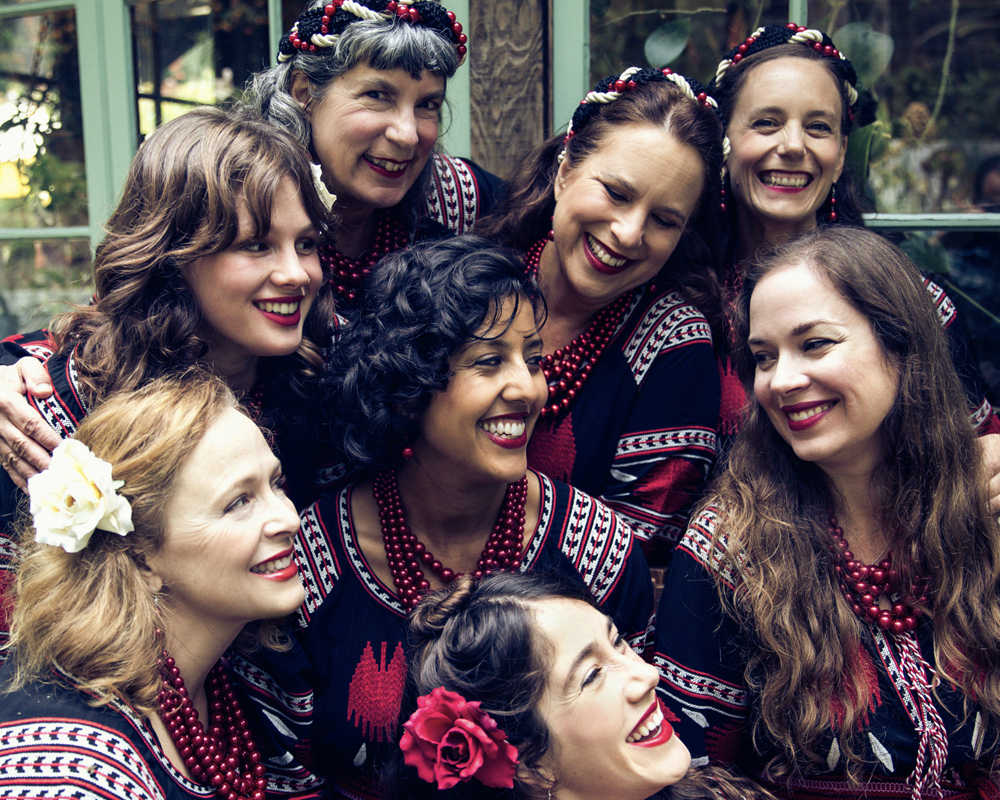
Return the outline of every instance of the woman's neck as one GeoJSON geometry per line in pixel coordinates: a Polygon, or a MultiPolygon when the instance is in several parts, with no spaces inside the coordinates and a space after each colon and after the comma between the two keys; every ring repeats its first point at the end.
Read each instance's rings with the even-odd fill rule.
{"type": "Polygon", "coordinates": [[[336,203],[335,208],[340,217],[339,231],[336,243],[336,248],[339,253],[355,261],[359,259],[374,246],[376,218],[375,208],[370,205],[346,199],[336,203]]]}
{"type": "Polygon", "coordinates": [[[545,323],[540,331],[544,344],[544,354],[549,354],[563,347],[585,331],[589,323],[600,310],[600,306],[594,307],[572,290],[564,275],[563,268],[554,243],[549,241],[544,248],[541,255],[538,272],[538,281],[546,301],[547,313],[545,323]]]}
{"type": "Polygon", "coordinates": [[[738,239],[736,256],[739,262],[748,261],[764,250],[782,244],[789,239],[816,227],[815,215],[810,215],[802,220],[788,222],[760,219],[744,206],[737,204],[737,221],[738,239]]]}
{"type": "Polygon", "coordinates": [[[204,360],[209,365],[211,369],[224,379],[229,387],[235,392],[246,394],[252,390],[257,380],[259,358],[245,353],[223,352],[210,349],[204,360]]]}
{"type": "MultiPolygon", "coordinates": [[[[451,566],[454,561],[448,554],[474,554],[477,559],[490,534],[503,503],[507,485],[499,483],[470,484],[452,471],[434,469],[413,461],[406,462],[398,468],[398,486],[408,525],[415,535],[446,565],[451,566]]],[[[468,569],[468,565],[456,564],[458,572],[468,569]]]]}
{"type": "Polygon", "coordinates": [[[863,474],[830,476],[834,489],[834,513],[848,541],[857,560],[867,564],[875,563],[882,558],[889,542],[888,536],[882,528],[878,504],[871,491],[872,477],[870,470],[863,474]]]}

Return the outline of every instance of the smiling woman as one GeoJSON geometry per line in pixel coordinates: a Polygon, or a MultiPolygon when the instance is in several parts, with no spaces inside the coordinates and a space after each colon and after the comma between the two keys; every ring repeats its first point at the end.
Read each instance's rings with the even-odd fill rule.
{"type": "Polygon", "coordinates": [[[721,332],[721,298],[716,259],[706,244],[713,241],[724,152],[721,121],[715,103],[696,83],[669,71],[632,68],[600,82],[575,112],[569,135],[551,138],[525,159],[511,179],[509,197],[480,227],[486,235],[524,252],[525,270],[536,273],[550,310],[541,331],[545,343],[543,369],[550,394],[528,453],[530,466],[600,498],[630,523],[655,562],[663,563],[685,526],[691,500],[704,482],[714,457],[719,400],[718,375],[713,348],[713,331],[721,332]]]}
{"type": "Polygon", "coordinates": [[[631,648],[611,618],[581,587],[550,574],[515,575],[497,574],[478,581],[467,576],[422,601],[408,622],[410,678],[404,703],[400,753],[392,770],[393,796],[416,799],[436,797],[439,789],[452,788],[454,798],[551,798],[558,800],[643,800],[654,797],[752,800],[761,795],[749,782],[732,778],[721,770],[689,771],[690,754],[674,733],[670,720],[676,719],[656,696],[657,671],[631,648]]]}
{"type": "Polygon", "coordinates": [[[491,207],[501,182],[471,162],[435,153],[447,84],[465,58],[467,38],[454,14],[433,0],[311,0],[279,47],[278,66],[257,75],[251,82],[245,105],[256,114],[291,132],[310,152],[322,169],[322,181],[335,196],[342,227],[336,243],[320,247],[322,261],[333,277],[333,287],[344,304],[355,301],[365,277],[383,256],[414,242],[468,231],[491,207]]]}
{"type": "Polygon", "coordinates": [[[267,654],[260,665],[279,686],[271,701],[286,706],[290,698],[312,697],[311,714],[285,707],[297,735],[310,738],[314,760],[338,792],[350,797],[383,796],[376,779],[398,730],[396,722],[406,674],[403,646],[405,618],[424,594],[449,583],[459,574],[546,570],[566,575],[604,606],[637,649],[644,649],[653,596],[647,565],[628,528],[607,507],[580,492],[527,469],[526,447],[546,399],[539,328],[544,319],[544,303],[517,257],[478,237],[463,236],[394,253],[382,263],[345,331],[330,368],[331,424],[347,455],[367,467],[367,476],[304,510],[297,548],[309,591],[295,648],[290,653],[267,654]]]}
{"type": "Polygon", "coordinates": [[[665,701],[681,712],[677,727],[696,758],[735,765],[783,798],[863,798],[877,785],[880,797],[914,800],[929,797],[993,797],[1000,709],[1000,530],[987,505],[987,480],[943,331],[917,269],[899,249],[871,231],[834,225],[791,240],[748,268],[734,322],[742,345],[733,352],[738,372],[751,401],[743,427],[703,510],[695,516],[671,563],[661,601],[657,653],[665,701]]]}
{"type": "Polygon", "coordinates": [[[213,775],[224,775],[229,798],[260,800],[268,784],[268,756],[280,755],[280,770],[299,771],[300,784],[270,791],[303,797],[318,784],[292,759],[272,751],[268,720],[254,713],[238,686],[247,667],[239,652],[284,646],[285,635],[276,620],[296,610],[305,595],[290,555],[298,517],[283,489],[281,468],[257,426],[239,409],[235,397],[218,377],[193,369],[108,398],[54,454],[50,468],[30,479],[32,521],[23,520],[23,558],[13,607],[12,656],[0,672],[0,792],[21,797],[64,791],[69,786],[90,796],[174,800],[217,797],[213,775]],[[193,737],[206,740],[199,752],[192,745],[193,737]]]}

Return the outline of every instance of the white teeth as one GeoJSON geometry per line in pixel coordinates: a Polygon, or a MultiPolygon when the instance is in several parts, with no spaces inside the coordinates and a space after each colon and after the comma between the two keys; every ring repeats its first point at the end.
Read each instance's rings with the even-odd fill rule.
{"type": "Polygon", "coordinates": [[[802,421],[825,411],[832,407],[835,403],[831,402],[823,405],[811,408],[803,411],[793,412],[789,412],[788,416],[791,421],[802,421]]]}
{"type": "Polygon", "coordinates": [[[270,560],[258,565],[251,567],[250,571],[256,574],[270,574],[286,568],[292,563],[292,554],[290,553],[283,558],[270,560]]]}
{"type": "Polygon", "coordinates": [[[503,420],[499,422],[492,420],[478,423],[479,427],[493,435],[505,437],[516,438],[520,437],[525,431],[525,424],[523,420],[503,420]]]}
{"type": "Polygon", "coordinates": [[[654,733],[658,732],[662,724],[664,717],[661,710],[658,706],[626,739],[627,743],[634,743],[654,733]]]}
{"type": "Polygon", "coordinates": [[[768,185],[799,188],[806,186],[809,182],[809,176],[803,174],[771,173],[763,173],[761,177],[762,182],[768,185]]]}
{"type": "Polygon", "coordinates": [[[587,233],[587,240],[591,250],[598,259],[603,263],[613,268],[619,268],[623,266],[627,263],[627,259],[612,257],[598,240],[587,233]]]}
{"type": "Polygon", "coordinates": [[[256,303],[257,307],[266,312],[282,315],[291,315],[298,311],[301,301],[295,301],[293,302],[266,302],[256,303]]]}
{"type": "Polygon", "coordinates": [[[370,162],[383,169],[390,172],[400,172],[406,169],[408,162],[404,162],[400,163],[377,158],[368,155],[367,158],[370,162]]]}

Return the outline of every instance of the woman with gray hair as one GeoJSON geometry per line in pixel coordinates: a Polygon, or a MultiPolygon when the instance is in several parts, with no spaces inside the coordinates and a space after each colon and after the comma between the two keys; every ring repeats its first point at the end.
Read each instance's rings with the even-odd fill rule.
{"type": "Polygon", "coordinates": [[[465,232],[490,208],[500,180],[470,162],[434,153],[447,82],[467,56],[466,37],[454,14],[432,0],[312,0],[280,43],[278,65],[257,75],[251,82],[245,108],[290,131],[309,150],[322,171],[322,183],[334,196],[343,227],[337,241],[320,252],[339,296],[348,303],[355,299],[359,283],[381,257],[421,239],[465,232]]]}

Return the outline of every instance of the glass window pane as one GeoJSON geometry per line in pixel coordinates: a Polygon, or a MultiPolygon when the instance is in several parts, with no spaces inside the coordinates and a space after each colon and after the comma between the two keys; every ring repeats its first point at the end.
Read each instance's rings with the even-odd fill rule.
{"type": "Polygon", "coordinates": [[[0,337],[13,333],[35,330],[45,326],[53,316],[66,310],[68,302],[87,303],[92,295],[92,261],[88,242],[84,239],[62,240],[26,240],[0,241],[0,337]]]}
{"type": "Polygon", "coordinates": [[[146,2],[135,2],[131,8],[134,42],[140,134],[146,135],[159,125],[196,106],[222,104],[236,97],[251,74],[269,65],[269,47],[267,0],[153,0],[146,2]]]}
{"type": "Polygon", "coordinates": [[[0,25],[0,227],[43,227],[84,225],[88,223],[81,102],[75,11],[63,11],[6,19],[0,25]]]}
{"type": "MultiPolygon", "coordinates": [[[[951,20],[952,4],[919,0],[907,3],[891,3],[884,0],[843,2],[810,2],[810,22],[831,31],[836,44],[853,60],[862,84],[872,89],[878,104],[879,127],[872,144],[870,180],[879,211],[900,213],[971,211],[987,197],[975,197],[974,178],[977,168],[988,156],[1000,154],[1000,64],[995,57],[1000,50],[1000,7],[989,0],[970,0],[957,5],[957,16],[951,20]]],[[[1000,190],[992,202],[1000,204],[1000,190]]]]}
{"type": "Polygon", "coordinates": [[[707,84],[722,55],[757,26],[788,21],[788,2],[737,4],[720,0],[590,0],[590,85],[629,66],[662,68],[666,66],[707,84]]]}

